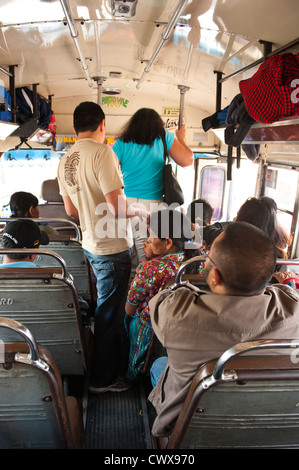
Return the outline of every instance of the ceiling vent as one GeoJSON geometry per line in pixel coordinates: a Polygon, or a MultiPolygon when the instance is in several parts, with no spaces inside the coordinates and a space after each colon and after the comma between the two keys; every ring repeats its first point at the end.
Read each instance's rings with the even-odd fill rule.
{"type": "Polygon", "coordinates": [[[103,94],[112,95],[117,95],[121,93],[121,90],[117,88],[110,88],[106,87],[108,88],[103,88],[102,92],[103,94]]]}
{"type": "Polygon", "coordinates": [[[130,18],[134,16],[136,12],[136,8],[137,2],[139,0],[111,0],[112,11],[112,15],[116,17],[119,17],[130,18]]]}
{"type": "Polygon", "coordinates": [[[114,71],[110,71],[109,73],[109,77],[112,78],[121,78],[122,74],[121,72],[114,71]]]}

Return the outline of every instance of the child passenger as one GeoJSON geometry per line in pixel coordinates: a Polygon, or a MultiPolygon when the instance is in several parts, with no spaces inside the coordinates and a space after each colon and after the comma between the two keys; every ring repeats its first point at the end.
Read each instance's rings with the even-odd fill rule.
{"type": "MultiPolygon", "coordinates": [[[[28,192],[20,191],[14,193],[11,197],[10,202],[11,218],[32,218],[36,219],[39,218],[39,212],[38,201],[37,197],[28,192]]],[[[44,224],[39,224],[41,232],[42,230],[49,235],[56,235],[58,234],[56,230],[48,225],[43,223],[44,224]]]]}

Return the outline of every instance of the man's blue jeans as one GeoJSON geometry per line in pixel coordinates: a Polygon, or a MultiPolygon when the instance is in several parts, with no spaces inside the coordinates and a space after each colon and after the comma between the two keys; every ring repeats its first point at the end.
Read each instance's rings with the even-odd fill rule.
{"type": "Polygon", "coordinates": [[[117,375],[120,358],[121,337],[126,296],[132,263],[131,258],[131,249],[120,253],[108,255],[95,255],[84,249],[85,254],[91,265],[97,281],[97,306],[95,312],[95,352],[91,375],[91,385],[98,387],[107,386],[113,383],[117,379],[117,375]]]}
{"type": "Polygon", "coordinates": [[[155,387],[158,381],[162,374],[163,373],[168,361],[168,357],[162,356],[161,356],[153,362],[153,363],[150,370],[150,375],[151,381],[153,388],[155,387]]]}

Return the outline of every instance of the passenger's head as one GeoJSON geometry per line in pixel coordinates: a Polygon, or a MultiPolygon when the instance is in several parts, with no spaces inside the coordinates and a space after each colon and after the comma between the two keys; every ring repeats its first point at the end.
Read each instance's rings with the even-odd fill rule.
{"type": "Polygon", "coordinates": [[[182,213],[180,211],[167,208],[165,209],[159,210],[150,214],[149,229],[150,235],[148,240],[153,254],[153,256],[162,256],[174,252],[183,251],[188,259],[195,255],[196,257],[197,252],[194,244],[192,244],[193,233],[190,220],[182,213]]]}
{"type": "Polygon", "coordinates": [[[150,240],[148,237],[143,243],[143,250],[145,255],[147,259],[151,259],[155,257],[154,253],[153,253],[151,245],[150,240]]]}
{"type": "Polygon", "coordinates": [[[79,104],[76,108],[74,112],[73,119],[73,123],[75,131],[77,135],[81,132],[95,132],[98,128],[101,123],[105,118],[105,115],[101,107],[96,103],[86,101],[88,102],[83,102],[79,104]]]}
{"type": "Polygon", "coordinates": [[[262,196],[261,195],[260,200],[269,205],[276,211],[277,211],[277,205],[274,199],[268,196],[262,196]]]}
{"type": "Polygon", "coordinates": [[[132,142],[143,145],[152,145],[155,139],[165,134],[164,124],[162,119],[158,113],[154,109],[148,108],[142,108],[135,112],[134,114],[128,122],[121,133],[121,137],[124,142],[132,142]]]}
{"type": "Polygon", "coordinates": [[[244,295],[250,295],[261,292],[270,280],[275,269],[276,257],[276,251],[275,246],[271,238],[264,232],[258,228],[250,224],[243,222],[237,222],[229,224],[222,234],[218,236],[212,245],[211,250],[206,262],[205,274],[208,284],[213,292],[221,294],[244,295]]]}
{"type": "Polygon", "coordinates": [[[16,192],[11,196],[10,203],[11,216],[16,218],[23,217],[27,217],[38,218],[39,216],[38,200],[36,196],[28,192],[19,191],[21,192],[16,192]]]}
{"type": "Polygon", "coordinates": [[[252,197],[247,199],[243,205],[242,205],[239,210],[235,221],[245,222],[249,223],[259,228],[269,235],[271,238],[275,238],[277,222],[276,221],[276,211],[275,207],[271,198],[263,198],[259,199],[252,197]]]}
{"type": "MultiPolygon", "coordinates": [[[[29,219],[20,219],[7,223],[3,231],[2,236],[2,244],[3,248],[12,249],[20,249],[24,248],[31,249],[35,249],[39,248],[40,244],[45,245],[49,243],[49,239],[45,232],[40,231],[39,225],[33,221],[29,219]]],[[[26,259],[29,255],[17,254],[8,254],[7,257],[14,260],[22,260],[26,259]]]]}
{"type": "Polygon", "coordinates": [[[197,199],[193,201],[192,201],[188,208],[188,215],[192,223],[196,223],[199,225],[206,225],[210,224],[214,213],[214,210],[208,201],[204,199],[197,199]]]}

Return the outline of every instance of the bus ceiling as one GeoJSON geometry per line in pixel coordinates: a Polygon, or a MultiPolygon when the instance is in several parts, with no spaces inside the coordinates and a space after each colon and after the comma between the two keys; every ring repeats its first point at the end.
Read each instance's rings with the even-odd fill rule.
{"type": "MultiPolygon", "coordinates": [[[[9,89],[12,95],[12,123],[16,122],[14,90],[23,86],[37,89],[39,94],[51,101],[59,134],[72,134],[72,113],[76,104],[86,99],[98,102],[103,106],[106,116],[106,126],[108,135],[116,135],[128,117],[141,107],[153,107],[165,117],[178,116],[178,126],[185,119],[187,130],[187,143],[193,147],[202,145],[212,147],[220,141],[210,131],[205,138],[202,126],[202,120],[216,111],[229,105],[239,90],[239,81],[250,77],[270,54],[298,51],[298,37],[299,8],[297,0],[237,0],[230,2],[223,0],[84,0],[2,0],[0,6],[0,78],[4,88],[9,89]]],[[[299,125],[288,119],[281,126],[275,125],[275,138],[263,139],[265,126],[253,125],[251,142],[299,144],[299,125]]],[[[24,147],[24,142],[15,139],[10,143],[9,137],[0,149],[4,151],[8,145],[24,147]]]]}

